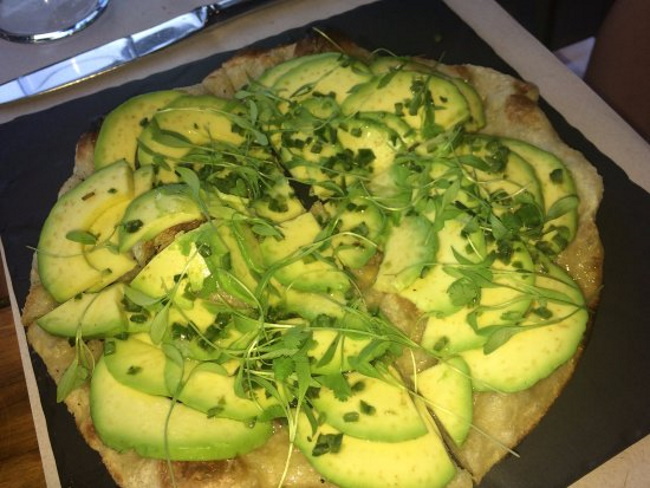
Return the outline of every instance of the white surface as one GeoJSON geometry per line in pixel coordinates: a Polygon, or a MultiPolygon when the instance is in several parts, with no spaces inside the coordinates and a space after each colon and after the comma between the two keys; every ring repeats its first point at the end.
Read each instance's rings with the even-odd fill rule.
{"type": "Polygon", "coordinates": [[[647,436],[621,453],[599,467],[570,486],[569,488],[608,488],[612,487],[631,488],[640,488],[649,486],[650,474],[650,436],[647,436]]]}

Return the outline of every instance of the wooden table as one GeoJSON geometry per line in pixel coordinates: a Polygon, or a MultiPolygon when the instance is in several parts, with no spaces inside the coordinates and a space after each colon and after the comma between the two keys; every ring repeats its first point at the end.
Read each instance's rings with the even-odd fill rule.
{"type": "Polygon", "coordinates": [[[0,307],[0,335],[1,339],[0,358],[0,488],[37,488],[45,486],[45,479],[36,437],[36,434],[23,371],[11,308],[8,303],[4,277],[0,272],[1,284],[0,307]]]}

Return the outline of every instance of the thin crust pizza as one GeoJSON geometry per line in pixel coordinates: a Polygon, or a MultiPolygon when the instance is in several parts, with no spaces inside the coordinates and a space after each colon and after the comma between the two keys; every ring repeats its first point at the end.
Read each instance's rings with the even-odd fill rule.
{"type": "Polygon", "coordinates": [[[106,116],[98,132],[80,137],[74,170],[43,226],[23,318],[31,345],[43,359],[87,443],[98,451],[118,486],[179,487],[411,487],[473,486],[540,421],[573,373],[598,300],[603,254],[594,217],[603,191],[599,175],[584,157],[562,142],[539,107],[535,86],[485,67],[445,65],[425,59],[372,53],[352,44],[319,36],[265,51],[242,52],[195,86],[149,93],[130,99],[106,116]]]}

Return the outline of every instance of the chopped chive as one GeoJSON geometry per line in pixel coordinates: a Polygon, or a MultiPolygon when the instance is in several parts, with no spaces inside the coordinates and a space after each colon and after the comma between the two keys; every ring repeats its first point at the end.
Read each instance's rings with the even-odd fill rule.
{"type": "Polygon", "coordinates": [[[141,372],[142,371],[142,367],[138,366],[130,366],[127,371],[127,374],[130,375],[135,375],[141,372]]]}
{"type": "Polygon", "coordinates": [[[357,422],[359,419],[359,414],[360,413],[352,411],[354,412],[348,412],[343,415],[343,418],[344,422],[357,422]]]}

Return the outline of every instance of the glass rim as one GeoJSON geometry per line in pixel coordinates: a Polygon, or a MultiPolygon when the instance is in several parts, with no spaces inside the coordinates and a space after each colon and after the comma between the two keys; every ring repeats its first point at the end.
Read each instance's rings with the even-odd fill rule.
{"type": "Polygon", "coordinates": [[[34,44],[54,41],[68,37],[84,29],[94,22],[105,10],[110,0],[98,0],[96,8],[83,18],[68,27],[47,32],[36,32],[32,33],[24,32],[13,32],[4,28],[0,27],[0,39],[4,39],[8,41],[27,44],[34,44]]]}

